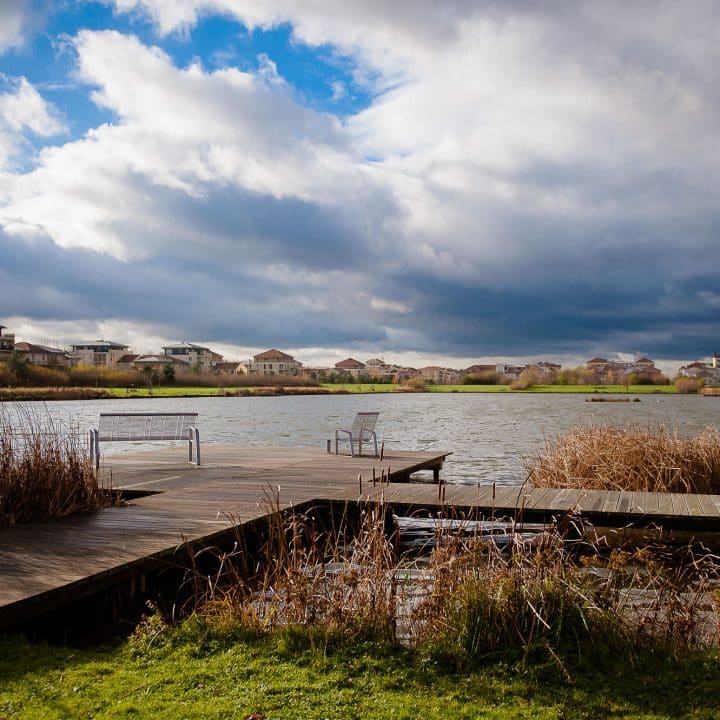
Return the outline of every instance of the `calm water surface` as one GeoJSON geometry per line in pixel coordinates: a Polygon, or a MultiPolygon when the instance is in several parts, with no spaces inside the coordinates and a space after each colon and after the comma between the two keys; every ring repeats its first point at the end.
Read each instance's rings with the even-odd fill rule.
{"type": "MultiPolygon", "coordinates": [[[[220,443],[241,446],[306,446],[325,447],[325,440],[334,436],[335,427],[348,427],[357,411],[379,410],[378,437],[390,449],[452,451],[442,474],[448,482],[471,483],[515,483],[524,479],[524,462],[541,450],[547,440],[579,423],[658,424],[684,432],[696,432],[708,425],[718,426],[720,419],[720,398],[696,396],[642,396],[640,402],[620,403],[588,403],[585,395],[519,394],[400,394],[231,398],[145,399],[58,402],[24,405],[7,404],[3,407],[12,415],[29,409],[41,418],[48,415],[58,424],[84,432],[97,424],[99,412],[199,412],[202,444],[220,443]]],[[[112,446],[112,452],[136,452],[156,445],[125,443],[112,446]]]]}

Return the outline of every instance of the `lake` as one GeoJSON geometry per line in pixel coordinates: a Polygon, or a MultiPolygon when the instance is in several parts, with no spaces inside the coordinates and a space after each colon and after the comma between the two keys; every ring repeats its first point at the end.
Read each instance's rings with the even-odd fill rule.
{"type": "MultiPolygon", "coordinates": [[[[687,433],[697,432],[708,425],[717,425],[720,417],[720,398],[686,395],[643,395],[638,402],[586,402],[587,394],[402,394],[303,396],[102,400],[21,404],[6,403],[3,407],[12,416],[28,409],[41,418],[49,415],[58,426],[84,432],[97,425],[99,412],[199,412],[202,443],[244,446],[315,446],[323,449],[337,427],[348,427],[357,411],[379,410],[378,437],[387,449],[452,451],[441,476],[448,482],[514,484],[524,479],[524,462],[541,450],[547,440],[579,423],[599,423],[661,425],[687,433]]],[[[110,453],[137,452],[157,445],[122,443],[107,448],[110,453]]]]}

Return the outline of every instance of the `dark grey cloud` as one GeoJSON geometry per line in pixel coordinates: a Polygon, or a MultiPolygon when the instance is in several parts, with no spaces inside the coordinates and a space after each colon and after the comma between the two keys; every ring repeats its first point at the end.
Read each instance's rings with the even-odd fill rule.
{"type": "Polygon", "coordinates": [[[8,202],[8,227],[17,219],[48,230],[33,241],[0,234],[0,314],[43,321],[119,319],[150,327],[163,335],[249,346],[344,347],[480,356],[607,354],[640,350],[652,356],[697,358],[713,351],[720,326],[719,206],[720,168],[716,150],[720,103],[715,76],[720,54],[714,32],[719,11],[713,3],[690,8],[673,3],[610,4],[617,14],[596,3],[367,3],[379,16],[365,39],[342,23],[356,12],[338,4],[337,17],[297,13],[299,36],[349,47],[376,71],[399,80],[366,111],[344,124],[299,107],[288,88],[181,71],[122,36],[87,33],[78,45],[87,80],[105,92],[103,102],[118,110],[117,125],[102,128],[84,143],[55,149],[36,176],[27,175],[8,202]],[[62,247],[76,240],[56,211],[58,195],[73,215],[85,249],[62,247]],[[167,119],[164,100],[186,113],[198,101],[206,111],[202,122],[167,119]],[[396,46],[385,42],[401,24],[396,46]],[[379,162],[364,162],[376,149],[379,162]],[[148,64],[131,66],[137,54],[148,64]]]}

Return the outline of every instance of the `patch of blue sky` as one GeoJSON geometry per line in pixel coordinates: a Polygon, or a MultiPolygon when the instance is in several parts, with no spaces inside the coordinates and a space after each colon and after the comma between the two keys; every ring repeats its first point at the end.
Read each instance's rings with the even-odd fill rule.
{"type": "Polygon", "coordinates": [[[176,33],[158,43],[172,58],[179,67],[198,59],[206,70],[232,66],[247,72],[258,72],[266,58],[275,64],[278,74],[292,89],[298,102],[313,109],[343,117],[358,113],[370,104],[373,96],[370,88],[356,81],[356,63],[354,58],[344,55],[331,45],[309,46],[293,38],[289,23],[266,29],[257,28],[250,32],[243,24],[226,17],[206,16],[188,33],[176,33]]]}
{"type": "Polygon", "coordinates": [[[76,75],[77,59],[71,40],[81,30],[112,30],[137,36],[145,45],[157,45],[168,54],[177,67],[186,67],[193,62],[199,62],[206,71],[232,66],[247,72],[258,72],[268,60],[275,64],[278,75],[284,79],[298,103],[317,111],[330,113],[342,119],[360,112],[373,101],[372,87],[367,84],[367,72],[359,73],[356,59],[329,45],[310,46],[296,40],[289,24],[250,31],[241,23],[227,16],[209,15],[201,17],[197,25],[186,31],[159,36],[150,18],[144,13],[116,13],[107,4],[95,2],[67,2],[45,16],[45,24],[20,48],[11,49],[0,56],[0,73],[8,78],[24,77],[55,107],[67,126],[67,134],[50,138],[27,136],[21,166],[32,165],[32,158],[42,147],[80,138],[90,129],[116,121],[114,113],[109,109],[97,106],[91,99],[93,88],[81,82],[76,75]]]}
{"type": "Polygon", "coordinates": [[[115,120],[114,114],[106,108],[97,106],[90,97],[92,89],[78,80],[76,73],[77,59],[71,40],[82,29],[100,30],[111,28],[140,35],[139,28],[146,37],[151,36],[151,27],[147,23],[144,28],[136,18],[131,19],[113,15],[111,9],[99,3],[66,3],[61,9],[48,16],[44,27],[28,39],[23,47],[10,50],[0,57],[0,72],[11,78],[25,77],[47,101],[53,104],[68,128],[68,136],[53,138],[28,138],[28,142],[36,148],[81,137],[90,129],[115,120]]]}

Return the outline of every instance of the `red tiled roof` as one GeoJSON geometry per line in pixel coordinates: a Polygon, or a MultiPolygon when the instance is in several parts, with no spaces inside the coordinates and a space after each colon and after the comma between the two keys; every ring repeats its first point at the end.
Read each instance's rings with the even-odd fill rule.
{"type": "Polygon", "coordinates": [[[275,360],[280,361],[294,361],[293,357],[287,354],[276,349],[271,349],[254,356],[254,359],[256,362],[261,361],[271,361],[275,360]]]}
{"type": "Polygon", "coordinates": [[[588,363],[585,364],[591,364],[608,363],[607,359],[599,357],[596,357],[586,362],[588,363]]]}
{"type": "Polygon", "coordinates": [[[365,368],[365,364],[359,361],[352,358],[348,358],[335,364],[335,368],[340,369],[361,369],[365,368]]]}

